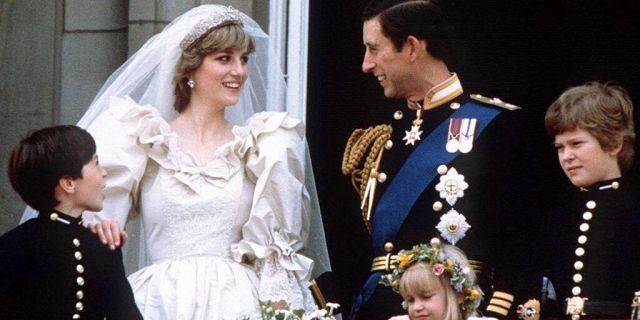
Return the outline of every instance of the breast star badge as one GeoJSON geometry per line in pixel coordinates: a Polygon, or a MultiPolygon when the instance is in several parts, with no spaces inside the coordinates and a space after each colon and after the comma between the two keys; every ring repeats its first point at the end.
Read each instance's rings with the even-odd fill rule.
{"type": "Polygon", "coordinates": [[[421,135],[423,131],[420,131],[420,126],[416,125],[411,126],[411,131],[405,131],[406,136],[402,139],[406,141],[405,145],[410,145],[408,144],[415,145],[415,141],[421,140],[420,135],[421,135]]]}
{"type": "Polygon", "coordinates": [[[452,206],[455,204],[458,198],[462,198],[464,195],[464,191],[469,187],[468,183],[464,180],[464,175],[459,174],[455,168],[451,167],[446,173],[446,175],[441,175],[439,183],[435,187],[438,192],[439,192],[440,198],[444,199],[452,206]]]}
{"type": "Polygon", "coordinates": [[[442,216],[436,228],[440,233],[441,237],[445,239],[453,245],[461,239],[466,235],[466,231],[471,227],[467,222],[465,216],[459,213],[456,210],[452,209],[442,216]]]}

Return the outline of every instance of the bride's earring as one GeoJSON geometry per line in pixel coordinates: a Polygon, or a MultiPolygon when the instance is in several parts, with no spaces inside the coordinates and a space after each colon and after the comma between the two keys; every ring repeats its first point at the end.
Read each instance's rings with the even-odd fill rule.
{"type": "Polygon", "coordinates": [[[195,81],[193,79],[189,79],[187,82],[187,85],[191,88],[193,89],[195,86],[195,81]]]}

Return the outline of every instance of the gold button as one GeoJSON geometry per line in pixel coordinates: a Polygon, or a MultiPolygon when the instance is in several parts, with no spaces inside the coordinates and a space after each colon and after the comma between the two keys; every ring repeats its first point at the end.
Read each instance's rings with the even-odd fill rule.
{"type": "Polygon", "coordinates": [[[615,181],[611,184],[612,189],[616,190],[619,189],[620,185],[619,182],[615,181]]]}
{"type": "Polygon", "coordinates": [[[393,146],[393,141],[391,140],[387,140],[385,144],[385,149],[390,150],[393,146]]]}
{"type": "Polygon", "coordinates": [[[74,314],[72,317],[72,319],[80,319],[80,315],[78,314],[74,314]]]}
{"type": "Polygon", "coordinates": [[[384,248],[385,252],[390,253],[393,251],[394,247],[394,246],[391,242],[387,242],[384,244],[384,248]]]}
{"type": "Polygon", "coordinates": [[[593,215],[590,211],[585,211],[587,212],[584,212],[582,217],[583,217],[584,220],[588,221],[592,219],[593,215]]]}
{"type": "Polygon", "coordinates": [[[401,120],[403,117],[403,112],[399,110],[395,112],[393,116],[395,120],[401,120]]]}
{"type": "Polygon", "coordinates": [[[77,251],[74,254],[74,256],[76,260],[80,260],[82,259],[82,255],[81,252],[77,251]]]}
{"type": "Polygon", "coordinates": [[[584,255],[585,254],[585,250],[581,247],[578,247],[575,251],[576,256],[580,257],[584,255]]]}
{"type": "Polygon", "coordinates": [[[583,269],[584,265],[582,261],[576,261],[574,264],[574,268],[579,271],[583,269]]]}
{"type": "Polygon", "coordinates": [[[587,223],[582,223],[579,228],[583,232],[587,232],[589,229],[589,224],[587,223]]]}
{"type": "Polygon", "coordinates": [[[460,104],[456,102],[454,102],[450,104],[450,108],[454,110],[456,110],[460,108],[460,104]]]}
{"type": "Polygon", "coordinates": [[[76,293],[76,298],[79,300],[83,299],[84,295],[84,294],[82,290],[78,290],[76,293]]]}
{"type": "Polygon", "coordinates": [[[84,308],[84,306],[82,302],[77,302],[75,306],[76,310],[78,311],[82,311],[84,308]]]}
{"type": "Polygon", "coordinates": [[[80,246],[80,242],[79,239],[75,238],[73,239],[73,243],[75,247],[79,247],[80,246]]]}
{"type": "Polygon", "coordinates": [[[52,213],[50,214],[50,218],[52,221],[56,221],[59,217],[60,216],[56,213],[52,213]]]}
{"type": "Polygon", "coordinates": [[[587,240],[587,237],[584,235],[582,235],[578,237],[578,243],[581,244],[585,244],[587,240]]]}
{"type": "Polygon", "coordinates": [[[76,267],[77,272],[81,274],[84,273],[84,267],[80,264],[79,263],[76,267]]]}
{"type": "Polygon", "coordinates": [[[581,274],[580,273],[576,273],[575,275],[574,273],[573,280],[576,284],[581,282],[582,280],[583,279],[581,274]]]}
{"type": "Polygon", "coordinates": [[[589,201],[586,203],[586,207],[591,210],[593,210],[596,206],[596,202],[594,201],[589,201]]]}
{"type": "Polygon", "coordinates": [[[438,247],[440,244],[440,239],[439,239],[436,237],[435,237],[430,240],[430,245],[433,247],[438,247]]]}
{"type": "Polygon", "coordinates": [[[581,291],[581,288],[578,286],[576,286],[572,288],[572,293],[575,297],[576,296],[580,295],[581,291]]]}
{"type": "Polygon", "coordinates": [[[77,277],[76,281],[79,286],[83,286],[85,283],[85,281],[83,277],[77,277]]]}
{"type": "Polygon", "coordinates": [[[433,210],[437,212],[441,210],[442,210],[443,206],[442,202],[438,201],[435,201],[433,204],[433,210]]]}
{"type": "Polygon", "coordinates": [[[446,165],[439,165],[437,168],[437,170],[438,174],[443,175],[447,173],[448,169],[446,165]]]}
{"type": "Polygon", "coordinates": [[[387,180],[387,176],[384,172],[380,172],[382,173],[379,173],[377,178],[378,182],[383,183],[387,180]]]}

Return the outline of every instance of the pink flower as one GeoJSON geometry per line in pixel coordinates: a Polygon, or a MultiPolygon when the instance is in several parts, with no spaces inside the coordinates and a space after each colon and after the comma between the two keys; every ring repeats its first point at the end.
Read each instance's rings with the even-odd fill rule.
{"type": "Polygon", "coordinates": [[[441,263],[437,263],[433,265],[432,270],[433,274],[437,276],[438,276],[442,275],[445,270],[444,265],[441,263]]]}

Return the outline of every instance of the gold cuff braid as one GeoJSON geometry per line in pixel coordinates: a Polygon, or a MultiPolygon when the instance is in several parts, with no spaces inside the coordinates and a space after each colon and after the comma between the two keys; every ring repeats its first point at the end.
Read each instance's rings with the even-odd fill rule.
{"type": "MultiPolygon", "coordinates": [[[[382,271],[389,272],[395,268],[394,264],[398,263],[398,256],[396,255],[387,254],[387,255],[375,257],[372,262],[371,272],[375,272],[382,271]]],[[[469,260],[470,267],[473,269],[476,274],[487,272],[486,266],[483,262],[476,260],[469,260]]],[[[511,303],[513,300],[513,296],[502,292],[496,291],[493,297],[500,297],[504,300],[509,301],[507,296],[511,296],[511,303]]]]}
{"type": "Polygon", "coordinates": [[[493,295],[486,310],[499,314],[503,316],[507,316],[514,300],[514,296],[508,293],[500,291],[494,291],[493,295]]]}

